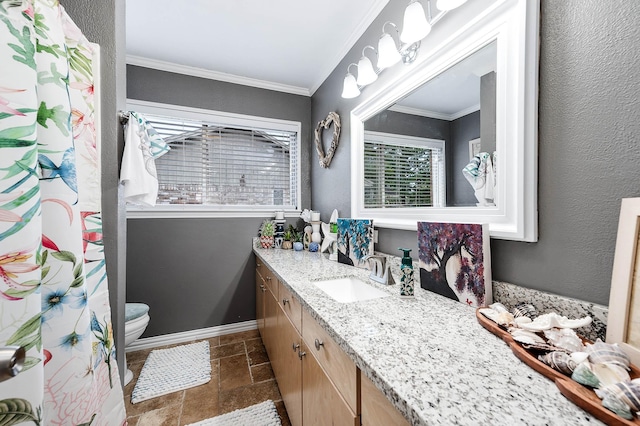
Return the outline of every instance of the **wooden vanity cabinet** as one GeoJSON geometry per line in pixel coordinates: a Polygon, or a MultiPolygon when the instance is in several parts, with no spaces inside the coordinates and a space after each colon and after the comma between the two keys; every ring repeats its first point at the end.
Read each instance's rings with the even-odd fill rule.
{"type": "Polygon", "coordinates": [[[268,354],[275,377],[292,425],[297,426],[333,425],[358,426],[360,422],[359,391],[359,371],[353,362],[337,345],[317,322],[302,307],[300,302],[285,285],[279,282],[271,270],[258,259],[256,271],[256,316],[263,342],[268,354]]]}

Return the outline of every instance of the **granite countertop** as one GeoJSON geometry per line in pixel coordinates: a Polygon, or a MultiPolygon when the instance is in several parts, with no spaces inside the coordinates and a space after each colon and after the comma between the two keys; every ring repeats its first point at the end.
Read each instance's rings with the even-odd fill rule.
{"type": "Polygon", "coordinates": [[[564,425],[601,424],[598,420],[565,399],[553,382],[536,372],[516,358],[503,341],[480,326],[475,317],[475,309],[417,287],[414,299],[399,298],[399,285],[385,286],[368,279],[369,271],[330,261],[327,254],[287,250],[254,248],[254,253],[271,268],[282,283],[296,295],[304,308],[319,322],[362,371],[412,424],[419,425],[489,425],[506,424],[529,425],[564,425]],[[315,280],[348,276],[358,277],[373,286],[389,293],[390,297],[344,304],[335,301],[313,284],[315,280]]]}

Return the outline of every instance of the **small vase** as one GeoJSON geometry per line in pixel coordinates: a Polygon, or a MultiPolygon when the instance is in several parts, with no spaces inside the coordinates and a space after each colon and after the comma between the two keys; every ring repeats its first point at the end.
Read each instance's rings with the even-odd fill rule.
{"type": "Polygon", "coordinates": [[[284,242],[283,240],[282,247],[280,248],[285,249],[292,249],[293,243],[291,241],[285,240],[284,242]]]}
{"type": "Polygon", "coordinates": [[[293,245],[294,250],[297,251],[301,251],[305,248],[304,247],[302,242],[295,242],[293,245]]]}
{"type": "Polygon", "coordinates": [[[261,236],[260,239],[261,247],[267,249],[267,248],[271,248],[274,242],[274,237],[272,236],[261,236]]]}
{"type": "Polygon", "coordinates": [[[313,223],[312,226],[312,230],[311,241],[314,242],[318,243],[318,244],[322,242],[322,237],[320,231],[320,223],[313,223]]]}

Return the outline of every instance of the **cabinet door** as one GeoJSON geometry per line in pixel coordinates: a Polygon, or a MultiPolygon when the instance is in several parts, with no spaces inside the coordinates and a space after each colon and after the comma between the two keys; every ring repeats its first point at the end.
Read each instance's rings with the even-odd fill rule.
{"type": "Polygon", "coordinates": [[[361,373],[361,406],[362,412],[361,417],[363,426],[383,426],[387,425],[408,426],[409,424],[405,419],[395,408],[385,396],[365,375],[361,373]]]}
{"type": "Polygon", "coordinates": [[[299,334],[282,310],[278,308],[278,326],[277,330],[278,334],[277,340],[278,344],[276,351],[276,365],[274,372],[282,398],[285,404],[292,426],[299,426],[303,424],[302,415],[302,368],[299,355],[301,339],[299,334]]]}
{"type": "Polygon", "coordinates": [[[264,324],[263,343],[270,359],[276,359],[277,357],[275,351],[275,339],[277,336],[277,313],[279,309],[277,300],[268,288],[266,288],[264,293],[264,324]]]}
{"type": "Polygon", "coordinates": [[[259,271],[259,268],[256,268],[255,281],[256,279],[256,320],[259,332],[264,341],[264,296],[266,289],[263,279],[259,271]]]}
{"type": "Polygon", "coordinates": [[[349,407],[328,377],[306,344],[302,341],[302,349],[304,356],[302,357],[303,399],[302,405],[303,409],[303,424],[317,426],[332,425],[359,426],[359,418],[349,407]]]}

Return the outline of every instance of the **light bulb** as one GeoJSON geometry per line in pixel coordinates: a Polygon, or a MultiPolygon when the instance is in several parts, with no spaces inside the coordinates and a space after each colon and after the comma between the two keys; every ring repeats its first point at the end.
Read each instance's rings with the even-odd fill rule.
{"type": "Polygon", "coordinates": [[[345,77],[343,85],[343,91],[341,97],[347,99],[354,98],[360,95],[360,91],[357,84],[356,79],[350,72],[345,77]]]}
{"type": "Polygon", "coordinates": [[[377,75],[373,68],[371,61],[366,56],[362,56],[358,63],[358,70],[357,85],[364,86],[370,84],[377,79],[377,75]]]}
{"type": "Polygon", "coordinates": [[[416,1],[408,5],[405,11],[404,16],[403,27],[400,39],[403,43],[410,44],[421,40],[428,35],[431,30],[431,26],[427,20],[422,4],[416,1]]]}
{"type": "Polygon", "coordinates": [[[380,39],[378,45],[378,54],[377,69],[384,69],[396,64],[401,60],[401,56],[397,49],[396,44],[391,35],[385,32],[380,39]]]}

